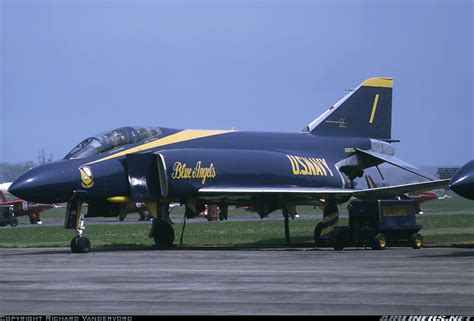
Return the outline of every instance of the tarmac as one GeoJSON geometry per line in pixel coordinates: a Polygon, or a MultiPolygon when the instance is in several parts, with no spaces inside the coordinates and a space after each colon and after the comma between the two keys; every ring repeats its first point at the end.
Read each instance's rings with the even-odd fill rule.
{"type": "Polygon", "coordinates": [[[93,248],[89,254],[72,254],[68,248],[0,249],[0,315],[22,314],[37,315],[158,315],[369,315],[474,315],[474,249],[446,248],[425,248],[418,250],[407,248],[391,248],[381,251],[348,249],[343,251],[307,248],[205,248],[198,249],[180,248],[165,250],[144,247],[134,248],[105,248],[93,248]]]}

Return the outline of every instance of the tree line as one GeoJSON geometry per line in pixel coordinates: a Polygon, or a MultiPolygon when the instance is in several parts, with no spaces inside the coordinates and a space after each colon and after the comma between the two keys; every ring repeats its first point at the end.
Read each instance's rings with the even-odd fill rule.
{"type": "Polygon", "coordinates": [[[28,170],[36,166],[47,163],[51,162],[53,159],[53,154],[47,154],[44,148],[39,151],[37,158],[37,161],[30,161],[20,162],[14,163],[0,162],[0,183],[5,182],[10,182],[14,180],[24,173],[28,170]]]}

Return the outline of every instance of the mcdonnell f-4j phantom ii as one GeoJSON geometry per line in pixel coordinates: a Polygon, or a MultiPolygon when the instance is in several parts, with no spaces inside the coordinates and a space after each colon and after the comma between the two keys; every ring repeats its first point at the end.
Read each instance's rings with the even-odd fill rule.
{"type": "Polygon", "coordinates": [[[175,238],[173,228],[169,220],[169,204],[174,201],[186,205],[186,211],[200,213],[206,204],[217,204],[224,213],[229,205],[249,205],[262,217],[280,208],[285,219],[285,236],[289,242],[288,218],[294,212],[297,205],[314,205],[323,208],[322,236],[332,232],[338,221],[338,204],[345,202],[352,196],[360,198],[392,198],[407,192],[429,190],[445,186],[449,180],[433,180],[409,164],[395,157],[391,129],[393,80],[389,78],[370,78],[349,93],[308,125],[302,132],[292,133],[262,132],[249,132],[230,130],[181,130],[162,127],[151,128],[123,127],[87,138],[71,150],[62,160],[38,166],[25,173],[12,184],[9,191],[22,199],[44,203],[68,202],[64,227],[76,229],[77,235],[71,242],[72,252],[88,252],[91,242],[83,235],[84,221],[81,204],[88,203],[88,217],[113,215],[128,202],[145,202],[154,217],[150,235],[160,247],[172,246],[175,238]],[[426,182],[368,189],[354,189],[354,179],[363,175],[364,169],[380,165],[385,162],[432,180],[426,182]]]}

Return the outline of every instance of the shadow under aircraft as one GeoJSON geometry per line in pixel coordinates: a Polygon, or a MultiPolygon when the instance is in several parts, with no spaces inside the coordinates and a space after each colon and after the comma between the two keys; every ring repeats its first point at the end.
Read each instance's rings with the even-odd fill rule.
{"type": "Polygon", "coordinates": [[[150,234],[159,247],[170,247],[176,238],[169,217],[169,203],[180,203],[186,205],[186,215],[201,212],[206,204],[216,204],[226,213],[229,205],[250,206],[262,217],[278,209],[282,210],[285,223],[285,237],[290,242],[288,218],[296,212],[296,206],[303,205],[319,206],[323,209],[322,236],[332,232],[338,221],[338,205],[347,201],[352,197],[377,199],[394,198],[408,192],[430,190],[446,186],[450,180],[435,180],[421,172],[415,167],[395,157],[391,132],[393,79],[389,78],[371,78],[366,80],[312,122],[301,132],[290,133],[223,130],[185,130],[160,127],[123,127],[87,138],[76,146],[61,160],[35,167],[14,181],[9,190],[13,194],[25,200],[43,203],[68,202],[64,227],[76,230],[77,235],[71,242],[72,252],[88,252],[92,243],[83,235],[84,215],[80,208],[83,203],[88,203],[87,216],[114,216],[129,202],[144,202],[154,218],[150,234]],[[425,182],[367,189],[354,189],[354,180],[364,175],[364,169],[388,163],[426,178],[425,182]]]}

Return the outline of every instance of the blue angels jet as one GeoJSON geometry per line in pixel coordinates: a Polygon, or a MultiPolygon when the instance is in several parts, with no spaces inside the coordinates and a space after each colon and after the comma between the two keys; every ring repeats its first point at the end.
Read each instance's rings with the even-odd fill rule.
{"type": "Polygon", "coordinates": [[[413,166],[395,157],[391,129],[393,80],[389,78],[369,78],[313,121],[301,132],[291,133],[269,132],[249,132],[229,130],[184,130],[161,127],[150,128],[123,127],[87,138],[75,147],[61,160],[35,167],[14,181],[8,191],[23,199],[40,203],[68,202],[65,220],[65,228],[76,229],[77,235],[71,242],[72,252],[88,252],[91,242],[83,235],[84,215],[80,205],[88,203],[87,216],[115,216],[124,211],[126,202],[146,202],[154,218],[150,235],[160,247],[172,246],[175,238],[174,231],[169,219],[169,204],[176,202],[186,205],[186,213],[200,213],[206,204],[217,204],[225,214],[229,205],[249,205],[262,217],[280,208],[285,219],[285,236],[289,243],[288,217],[293,214],[297,205],[314,205],[323,208],[323,222],[317,225],[315,238],[331,233],[338,221],[338,206],[353,196],[360,198],[393,198],[408,192],[430,190],[447,185],[449,180],[434,180],[420,172],[413,166]],[[362,176],[365,169],[379,165],[385,162],[430,179],[426,182],[368,189],[354,189],[354,179],[362,176]]]}

